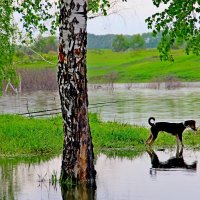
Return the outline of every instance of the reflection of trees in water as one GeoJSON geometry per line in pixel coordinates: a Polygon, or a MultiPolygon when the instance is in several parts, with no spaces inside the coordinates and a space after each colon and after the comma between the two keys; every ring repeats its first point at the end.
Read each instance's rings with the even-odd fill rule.
{"type": "MultiPolygon", "coordinates": [[[[37,189],[41,190],[41,194],[48,195],[54,190],[56,195],[60,195],[59,175],[61,173],[54,172],[54,174],[50,174],[52,179],[50,180],[48,175],[46,175],[46,168],[53,163],[58,162],[59,158],[54,158],[57,160],[52,161],[47,157],[41,158],[35,157],[31,157],[33,158],[28,158],[0,159],[0,200],[14,200],[19,199],[18,194],[22,192],[24,184],[36,184],[37,189]],[[41,172],[43,171],[44,173],[39,174],[40,163],[42,167],[41,172]],[[29,176],[29,171],[33,175],[29,176]],[[44,171],[42,170],[44,166],[44,171]],[[27,181],[28,178],[28,183],[27,181]]],[[[82,200],[96,200],[96,188],[89,187],[86,185],[77,185],[79,186],[63,187],[62,190],[62,196],[63,200],[71,200],[75,199],[82,200]]],[[[40,199],[39,194],[34,194],[31,199],[33,199],[35,195],[40,199]]],[[[35,190],[36,193],[39,190],[35,190]]],[[[53,168],[57,166],[51,167],[53,168]]]]}
{"type": "Polygon", "coordinates": [[[156,169],[165,170],[163,169],[168,169],[168,170],[177,168],[181,169],[192,170],[192,171],[196,170],[197,166],[197,161],[195,161],[191,164],[187,164],[184,160],[183,155],[183,147],[179,152],[179,148],[177,148],[176,153],[176,155],[163,162],[160,161],[157,155],[154,151],[153,149],[148,149],[147,152],[149,154],[151,161],[152,167],[150,171],[150,174],[156,174],[156,169]]]}
{"type": "Polygon", "coordinates": [[[95,187],[91,187],[86,184],[81,184],[79,185],[69,187],[71,188],[67,187],[67,186],[62,188],[62,196],[63,200],[95,200],[97,199],[96,194],[96,185],[95,187]]]}
{"type": "Polygon", "coordinates": [[[9,199],[13,200],[14,198],[14,189],[13,185],[14,185],[13,175],[10,171],[12,170],[7,170],[7,167],[6,166],[2,166],[0,169],[0,176],[1,184],[0,195],[0,199],[9,199]]]}
{"type": "Polygon", "coordinates": [[[0,199],[3,200],[13,200],[17,199],[16,196],[16,195],[21,189],[21,184],[23,184],[23,179],[22,175],[23,171],[21,167],[22,164],[25,164],[26,166],[30,166],[31,164],[38,163],[45,160],[49,160],[49,158],[43,158],[33,157],[31,158],[25,158],[27,159],[22,158],[8,159],[10,158],[4,159],[0,159],[0,199]]]}
{"type": "Polygon", "coordinates": [[[0,166],[0,178],[1,182],[0,191],[0,199],[7,199],[14,200],[15,198],[14,194],[16,191],[16,189],[19,190],[20,186],[18,183],[16,176],[17,178],[18,176],[18,170],[15,170],[14,166],[7,163],[1,163],[0,166]]]}

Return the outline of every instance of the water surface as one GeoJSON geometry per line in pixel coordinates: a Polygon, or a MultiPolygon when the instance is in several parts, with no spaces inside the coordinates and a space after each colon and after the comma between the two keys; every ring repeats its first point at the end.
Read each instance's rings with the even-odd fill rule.
{"type": "MultiPolygon", "coordinates": [[[[182,200],[195,199],[200,196],[200,176],[198,162],[195,168],[186,167],[200,160],[200,152],[188,150],[184,150],[183,155],[184,160],[177,160],[173,158],[176,154],[175,150],[167,150],[163,152],[159,151],[144,153],[135,157],[135,152],[126,152],[129,156],[120,157],[117,152],[97,155],[95,167],[97,171],[97,188],[95,191],[82,187],[73,188],[61,191],[59,184],[52,184],[51,179],[52,175],[60,176],[61,157],[59,156],[50,160],[46,160],[35,158],[24,159],[17,160],[13,158],[7,159],[0,158],[0,199],[25,200],[44,200],[48,199],[57,200],[75,199],[120,200],[159,200],[178,199],[182,200]],[[179,167],[168,168],[164,168],[170,164],[176,165],[179,163],[179,167]],[[185,163],[182,168],[180,163],[185,163]],[[156,169],[157,164],[160,168],[156,169]]],[[[116,121],[133,124],[143,125],[147,125],[147,120],[150,116],[154,116],[158,121],[169,121],[178,122],[190,119],[195,119],[198,127],[200,122],[200,88],[181,88],[172,90],[160,89],[134,88],[118,87],[113,90],[107,89],[94,89],[89,90],[90,111],[99,113],[102,120],[107,121],[116,121]]],[[[60,100],[57,92],[38,91],[36,92],[26,93],[15,95],[5,95],[0,98],[0,113],[19,113],[58,108],[60,107],[60,100]]],[[[56,110],[52,112],[57,112],[60,110],[56,110]]],[[[52,111],[46,113],[49,115],[52,111]]]]}
{"type": "MultiPolygon", "coordinates": [[[[162,89],[133,88],[129,89],[126,87],[118,87],[113,90],[107,89],[89,89],[89,108],[90,112],[95,112],[99,113],[102,120],[107,121],[117,121],[125,123],[143,125],[147,125],[147,120],[150,116],[154,116],[157,121],[162,121],[181,122],[189,119],[193,119],[200,123],[200,114],[199,110],[200,106],[200,88],[193,87],[187,88],[181,88],[172,90],[162,89]]],[[[60,108],[60,100],[57,91],[52,92],[39,91],[35,92],[15,95],[6,95],[0,98],[0,113],[19,113],[36,111],[41,110],[60,108]]],[[[46,112],[47,114],[60,112],[60,109],[50,112],[46,112]]],[[[46,113],[38,113],[42,115],[46,113]]]]}
{"type": "MultiPolygon", "coordinates": [[[[1,182],[0,193],[0,199],[31,200],[45,200],[49,199],[54,200],[78,199],[117,200],[155,200],[182,199],[180,200],[197,199],[200,195],[200,177],[199,166],[197,162],[196,168],[189,169],[177,167],[179,168],[153,168],[149,154],[146,152],[136,157],[132,157],[130,152],[129,157],[126,157],[110,156],[103,154],[98,154],[96,161],[95,167],[97,171],[97,189],[92,191],[83,188],[79,186],[75,188],[68,189],[63,192],[63,198],[59,184],[52,185],[51,180],[52,174],[57,174],[58,178],[60,173],[61,157],[57,157],[48,161],[23,161],[15,162],[14,159],[0,161],[0,178],[1,182]]],[[[184,162],[190,165],[196,161],[200,161],[200,152],[187,150],[184,150],[183,155],[184,162]]],[[[161,163],[165,163],[177,154],[175,150],[166,150],[164,151],[155,151],[161,163]]]]}

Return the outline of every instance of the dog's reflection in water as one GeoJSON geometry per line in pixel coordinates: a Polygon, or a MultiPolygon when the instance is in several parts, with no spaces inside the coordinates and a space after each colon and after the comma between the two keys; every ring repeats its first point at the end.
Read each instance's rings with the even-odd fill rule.
{"type": "Polygon", "coordinates": [[[176,155],[163,162],[159,161],[159,159],[157,155],[153,150],[154,149],[148,149],[147,152],[149,155],[151,160],[152,168],[150,170],[150,174],[152,175],[156,175],[156,171],[159,170],[163,171],[173,169],[182,169],[191,170],[193,171],[197,169],[197,161],[195,161],[191,164],[187,164],[184,160],[183,155],[183,147],[179,152],[179,148],[177,148],[176,153],[176,155]]]}

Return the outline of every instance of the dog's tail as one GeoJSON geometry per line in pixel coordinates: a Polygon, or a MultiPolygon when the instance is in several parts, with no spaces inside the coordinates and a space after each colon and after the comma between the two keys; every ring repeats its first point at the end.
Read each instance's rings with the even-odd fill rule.
{"type": "Polygon", "coordinates": [[[148,120],[148,122],[150,125],[151,126],[155,126],[155,124],[151,122],[151,120],[155,121],[155,118],[154,117],[150,117],[148,120]]]}

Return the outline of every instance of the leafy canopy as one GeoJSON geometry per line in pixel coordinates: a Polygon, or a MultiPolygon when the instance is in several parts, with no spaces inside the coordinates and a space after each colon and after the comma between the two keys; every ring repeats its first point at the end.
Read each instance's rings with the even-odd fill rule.
{"type": "Polygon", "coordinates": [[[4,80],[8,79],[12,80],[14,78],[15,74],[15,72],[12,67],[12,59],[14,52],[14,48],[13,44],[14,38],[14,30],[15,28],[13,24],[11,24],[13,11],[11,6],[11,2],[8,0],[1,0],[0,5],[0,51],[0,94],[2,90],[2,84],[4,80]]]}
{"type": "MultiPolygon", "coordinates": [[[[32,38],[33,34],[35,30],[39,30],[41,34],[42,33],[49,31],[50,31],[51,35],[54,35],[56,30],[57,30],[59,23],[59,15],[60,5],[62,0],[52,0],[50,3],[49,0],[27,0],[23,1],[17,0],[13,0],[13,10],[21,15],[21,21],[25,30],[28,35],[29,38],[32,38]]],[[[88,11],[93,13],[100,12],[104,14],[105,15],[107,14],[106,10],[110,7],[110,3],[109,0],[88,0],[88,11]]]]}
{"type": "Polygon", "coordinates": [[[155,35],[160,32],[162,33],[162,39],[160,44],[158,48],[160,52],[162,60],[169,60],[173,61],[173,57],[170,53],[170,51],[176,41],[179,40],[185,41],[186,45],[186,53],[188,54],[191,52],[199,56],[200,50],[200,25],[199,27],[200,21],[200,0],[152,0],[155,6],[159,7],[162,4],[166,4],[167,8],[163,11],[159,13],[156,13],[150,17],[146,19],[147,24],[149,29],[153,29],[154,36],[155,35]]]}
{"type": "Polygon", "coordinates": [[[137,34],[133,36],[132,37],[129,42],[129,47],[133,49],[139,49],[144,48],[145,42],[144,38],[139,34],[137,34]]]}
{"type": "Polygon", "coordinates": [[[117,35],[115,36],[112,43],[112,47],[113,51],[119,52],[122,51],[126,51],[128,49],[140,49],[144,48],[145,42],[144,38],[139,34],[137,34],[130,37],[131,36],[117,35]]]}
{"type": "Polygon", "coordinates": [[[129,44],[128,40],[125,36],[121,35],[116,35],[114,39],[113,38],[112,47],[113,51],[114,51],[118,52],[127,50],[129,46],[129,44]]]}

